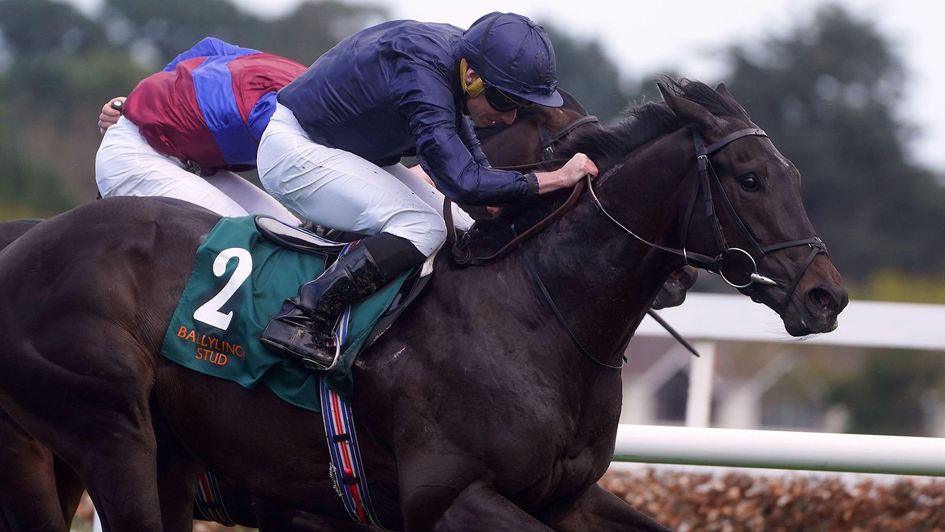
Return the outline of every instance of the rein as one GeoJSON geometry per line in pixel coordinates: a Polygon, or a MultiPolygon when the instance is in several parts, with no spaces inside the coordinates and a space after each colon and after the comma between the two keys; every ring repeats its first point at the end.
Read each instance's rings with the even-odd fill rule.
{"type": "Polygon", "coordinates": [[[459,265],[482,265],[490,263],[503,257],[515,249],[524,241],[532,237],[557,220],[577,203],[584,188],[584,182],[578,182],[574,187],[568,199],[560,206],[547,216],[515,237],[494,253],[484,256],[474,256],[469,248],[469,233],[464,234],[461,238],[457,239],[455,233],[455,228],[452,223],[452,214],[449,204],[450,200],[446,199],[444,203],[444,215],[446,226],[450,228],[451,238],[454,242],[452,248],[452,255],[455,262],[459,265]]]}
{"type": "MultiPolygon", "coordinates": [[[[803,245],[811,246],[811,250],[800,271],[787,290],[778,314],[783,312],[805,272],[818,254],[827,253],[825,243],[818,236],[783,242],[763,247],[759,245],[735,210],[725,191],[709,157],[739,139],[750,136],[767,137],[766,133],[758,128],[748,128],[736,131],[707,146],[699,133],[693,130],[693,137],[700,185],[689,204],[682,230],[683,248],[673,248],[654,243],[638,235],[622,224],[606,210],[594,190],[590,175],[586,176],[586,186],[595,205],[602,214],[620,229],[646,245],[682,257],[687,265],[695,259],[694,265],[708,271],[717,271],[725,282],[736,288],[745,288],[754,283],[772,286],[782,286],[778,282],[758,273],[757,264],[752,254],[742,249],[728,246],[712,200],[712,182],[716,185],[723,204],[741,232],[760,254],[759,260],[771,252],[803,245]],[[712,225],[716,242],[720,251],[716,257],[686,251],[685,247],[688,226],[696,207],[700,192],[703,197],[706,214],[712,225]],[[746,284],[735,284],[725,273],[727,263],[732,263],[732,256],[736,261],[736,266],[749,266],[746,284]],[[738,264],[737,260],[743,257],[750,261],[738,264]]],[[[526,266],[537,285],[546,302],[583,356],[603,368],[620,370],[626,363],[627,357],[623,355],[621,365],[608,364],[594,357],[586,350],[568,325],[531,261],[525,261],[526,266]]],[[[694,355],[700,356],[678,333],[650,309],[648,313],[694,355]]]]}
{"type": "MultiPolygon", "coordinates": [[[[683,248],[674,248],[654,243],[638,235],[621,223],[606,210],[593,188],[590,175],[586,176],[586,186],[595,205],[604,216],[624,232],[650,247],[680,256],[686,265],[693,265],[720,275],[725,282],[739,290],[754,284],[782,286],[779,282],[758,273],[757,263],[768,254],[793,247],[807,245],[811,247],[811,251],[798,274],[787,289],[778,312],[783,313],[804,274],[818,254],[827,253],[826,244],[817,236],[778,243],[763,247],[755,239],[734,208],[709,157],[735,141],[747,137],[769,137],[761,128],[745,128],[729,134],[713,144],[707,145],[698,131],[693,130],[692,135],[697,164],[699,184],[685,214],[681,238],[683,248]],[[705,215],[710,221],[719,253],[713,256],[687,251],[686,246],[688,228],[701,193],[705,215]],[[722,203],[741,233],[758,253],[758,259],[747,250],[728,246],[712,197],[713,184],[717,190],[722,203]],[[741,273],[745,282],[732,280],[741,273]]],[[[579,182],[566,202],[549,215],[491,255],[480,257],[473,256],[468,247],[468,233],[457,241],[448,198],[444,203],[444,217],[450,232],[454,260],[461,265],[482,265],[502,257],[558,219],[577,202],[585,187],[579,182]]],[[[625,355],[620,365],[607,364],[592,356],[582,345],[566,322],[533,264],[525,260],[526,266],[547,303],[583,356],[601,367],[619,370],[627,363],[625,355]]],[[[697,356],[699,355],[670,326],[665,328],[697,356]]],[[[537,167],[538,163],[521,167],[537,167]]],[[[542,152],[553,155],[553,150],[542,152]]],[[[663,325],[663,321],[654,316],[663,325]]]]}
{"type": "MultiPolygon", "coordinates": [[[[515,237],[495,252],[485,256],[475,256],[469,248],[468,232],[458,239],[453,221],[449,198],[444,198],[444,219],[448,232],[448,244],[452,244],[452,257],[456,264],[463,266],[488,264],[505,256],[515,249],[524,241],[534,236],[559,218],[577,203],[584,188],[584,184],[579,182],[573,189],[568,199],[560,206],[537,223],[515,237]]],[[[518,165],[495,167],[504,170],[534,170],[553,163],[565,163],[566,159],[554,158],[555,145],[578,128],[588,124],[599,123],[599,119],[592,114],[576,119],[552,135],[542,124],[538,125],[541,155],[540,161],[518,165]]]]}
{"type": "MultiPolygon", "coordinates": [[[[525,260],[524,262],[530,274],[535,280],[542,295],[550,308],[559,322],[565,330],[582,355],[592,362],[604,368],[618,370],[623,368],[627,362],[627,357],[622,354],[622,362],[618,365],[612,365],[601,361],[593,356],[581,343],[567,323],[561,312],[551,296],[549,291],[531,261],[525,260]]],[[[669,328],[671,333],[676,331],[669,328]]]]}

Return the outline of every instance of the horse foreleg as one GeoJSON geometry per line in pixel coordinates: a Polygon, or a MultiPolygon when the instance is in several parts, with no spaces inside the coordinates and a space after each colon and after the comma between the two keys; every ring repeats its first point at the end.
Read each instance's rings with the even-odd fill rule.
{"type": "Polygon", "coordinates": [[[162,521],[164,530],[191,530],[193,526],[193,506],[198,478],[203,469],[172,434],[171,430],[158,430],[157,459],[157,477],[162,521]]]}
{"type": "MultiPolygon", "coordinates": [[[[549,532],[549,528],[488,486],[479,481],[468,486],[460,492],[441,516],[433,521],[431,529],[438,531],[482,531],[549,532]]],[[[423,510],[422,504],[417,504],[423,522],[429,519],[423,510]]],[[[419,520],[407,514],[408,529],[415,528],[411,523],[419,520]]],[[[414,500],[421,501],[416,496],[414,500]]],[[[422,525],[418,528],[428,528],[422,525]]]]}
{"type": "Polygon", "coordinates": [[[164,530],[158,489],[156,449],[153,433],[142,430],[131,436],[125,429],[102,441],[89,451],[79,470],[106,531],[138,530],[143,532],[164,530]]]}
{"type": "Polygon", "coordinates": [[[551,511],[545,521],[555,530],[565,532],[569,531],[580,532],[589,530],[600,531],[665,531],[669,530],[641,512],[635,509],[623,500],[596,484],[593,484],[571,503],[551,511]]]}
{"type": "Polygon", "coordinates": [[[0,531],[64,531],[68,529],[67,522],[76,508],[66,515],[66,508],[60,507],[52,453],[19,428],[0,410],[0,489],[0,531]]]}
{"type": "Polygon", "coordinates": [[[81,500],[83,494],[85,490],[82,481],[74,470],[57,457],[54,457],[54,467],[59,503],[64,516],[67,527],[70,527],[81,500]]]}
{"type": "Polygon", "coordinates": [[[112,420],[116,424],[110,428],[111,437],[102,439],[90,452],[89,458],[83,462],[82,476],[86,479],[89,493],[100,512],[105,530],[172,531],[191,531],[193,526],[192,511],[196,481],[201,469],[178,441],[165,430],[156,434],[151,421],[150,411],[141,410],[138,415],[112,420]]]}

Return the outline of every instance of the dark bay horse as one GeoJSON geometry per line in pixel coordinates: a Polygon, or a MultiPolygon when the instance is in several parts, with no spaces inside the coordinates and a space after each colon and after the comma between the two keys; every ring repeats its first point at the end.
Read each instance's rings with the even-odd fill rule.
{"type": "MultiPolygon", "coordinates": [[[[50,530],[69,525],[84,488],[78,476],[47,449],[26,434],[0,410],[0,439],[4,444],[0,451],[0,470],[8,472],[0,478],[0,531],[33,529],[50,530]],[[62,518],[54,509],[61,506],[62,518]]],[[[562,90],[566,103],[560,108],[534,106],[520,111],[519,120],[508,126],[478,130],[486,156],[507,166],[539,167],[542,162],[554,158],[554,151],[578,132],[599,127],[598,122],[570,95],[562,90]]],[[[310,516],[275,506],[261,510],[259,502],[251,508],[249,496],[221,482],[219,486],[228,516],[238,524],[270,530],[288,530],[294,523],[302,530],[311,529],[314,521],[310,516]]],[[[684,301],[686,292],[695,280],[695,269],[687,266],[673,272],[654,300],[653,308],[679,305],[684,301]]],[[[36,224],[39,220],[0,221],[0,250],[36,224]]]]}
{"type": "MultiPolygon", "coordinates": [[[[0,478],[0,531],[29,529],[46,530],[61,528],[62,522],[53,508],[60,505],[66,525],[70,522],[84,488],[79,478],[47,449],[24,433],[0,410],[0,440],[6,443],[0,450],[0,469],[10,473],[0,478]]],[[[518,119],[512,124],[477,130],[484,151],[489,159],[505,166],[524,168],[554,167],[556,150],[565,142],[580,132],[600,127],[596,117],[590,116],[574,97],[560,89],[566,101],[562,107],[553,108],[536,105],[520,110],[518,119]]],[[[229,518],[238,524],[265,530],[311,529],[318,524],[311,516],[274,505],[262,509],[259,502],[251,506],[249,496],[222,482],[218,482],[221,498],[229,518]]],[[[672,272],[654,300],[653,309],[681,305],[687,291],[695,281],[696,269],[686,266],[672,272]]],[[[10,243],[40,220],[21,220],[0,223],[0,250],[10,243]]]]}
{"type": "MultiPolygon", "coordinates": [[[[661,88],[667,105],[646,105],[628,124],[579,136],[571,150],[585,150],[603,169],[594,189],[613,222],[587,198],[536,238],[490,267],[464,269],[442,262],[429,287],[393,328],[356,363],[354,404],[372,495],[381,519],[388,527],[416,529],[624,530],[659,526],[595,484],[611,460],[620,404],[620,373],[611,369],[666,276],[687,261],[724,271],[736,247],[758,264],[758,271],[728,272],[732,279],[756,275],[739,290],[776,310],[793,336],[832,330],[847,298],[839,277],[818,243],[801,204],[798,174],[723,88],[716,91],[694,81],[661,88]],[[555,320],[552,303],[568,328],[555,320]]],[[[117,198],[83,206],[32,229],[0,253],[0,331],[8,345],[0,354],[0,408],[80,473],[110,530],[188,530],[195,471],[208,466],[251,493],[326,516],[344,516],[325,472],[327,455],[317,417],[282,403],[265,390],[249,390],[175,366],[156,354],[199,242],[217,220],[211,213],[172,200],[117,198]]]]}

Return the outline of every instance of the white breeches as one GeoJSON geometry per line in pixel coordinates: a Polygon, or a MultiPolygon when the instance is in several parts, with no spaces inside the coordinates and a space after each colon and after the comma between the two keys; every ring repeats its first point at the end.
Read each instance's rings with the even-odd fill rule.
{"type": "MultiPolygon", "coordinates": [[[[261,183],[269,193],[289,208],[319,225],[339,230],[370,235],[385,232],[410,240],[426,257],[431,255],[445,242],[446,230],[442,215],[443,195],[431,185],[401,164],[380,167],[350,152],[321,145],[311,141],[289,109],[278,105],[261,140],[257,160],[261,183]]],[[[467,229],[474,223],[470,216],[454,205],[452,210],[455,224],[460,229],[467,229]]]]}
{"type": "Polygon", "coordinates": [[[122,116],[116,124],[108,128],[96,156],[95,165],[96,182],[103,197],[120,196],[156,196],[180,199],[201,206],[224,216],[244,216],[250,214],[266,214],[292,225],[299,225],[299,220],[277,201],[265,192],[234,172],[221,170],[210,176],[202,177],[187,171],[176,158],[166,156],[153,149],[140,134],[136,125],[122,116]]]}

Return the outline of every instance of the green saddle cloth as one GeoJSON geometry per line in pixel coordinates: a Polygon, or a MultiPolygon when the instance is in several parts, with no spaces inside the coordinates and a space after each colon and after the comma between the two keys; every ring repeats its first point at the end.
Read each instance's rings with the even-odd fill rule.
{"type": "MultiPolygon", "coordinates": [[[[199,247],[190,277],[171,319],[162,346],[162,355],[175,362],[199,372],[235,382],[246,388],[253,388],[263,383],[279,397],[293,405],[313,411],[320,411],[317,394],[318,376],[299,362],[273,353],[260,342],[259,337],[269,320],[281,307],[285,299],[296,295],[300,285],[313,279],[326,268],[322,257],[286,249],[267,239],[257,231],[253,216],[235,218],[222,218],[199,247]]],[[[390,305],[409,273],[405,273],[374,294],[353,305],[347,334],[339,363],[325,381],[344,397],[350,397],[353,386],[349,370],[376,322],[390,305]]]]}

